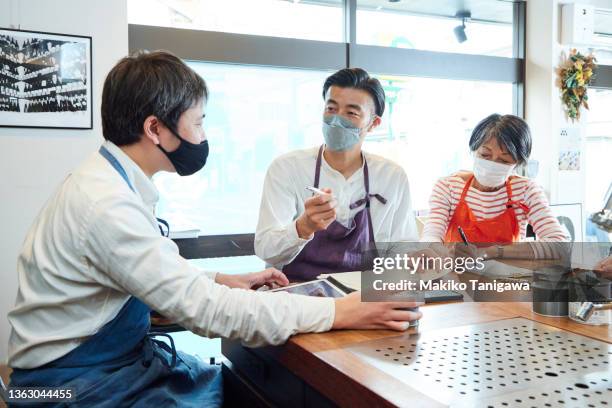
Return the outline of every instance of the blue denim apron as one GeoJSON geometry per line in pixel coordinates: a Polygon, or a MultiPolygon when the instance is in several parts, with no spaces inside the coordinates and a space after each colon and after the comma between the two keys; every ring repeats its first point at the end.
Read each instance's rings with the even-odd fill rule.
{"type": "MultiPolygon", "coordinates": [[[[75,389],[76,401],[68,404],[72,406],[118,407],[123,406],[150,407],[158,406],[203,407],[221,406],[223,400],[222,379],[219,367],[206,364],[193,356],[176,351],[172,338],[166,334],[150,332],[150,308],[134,296],[129,298],[116,317],[75,349],[58,359],[35,369],[13,369],[10,386],[21,387],[71,387],[75,389]],[[169,337],[170,345],[154,338],[159,336],[169,337]]],[[[121,164],[102,146],[99,151],[119,173],[134,191],[121,164]]],[[[62,403],[54,406],[67,406],[62,403]]]]}

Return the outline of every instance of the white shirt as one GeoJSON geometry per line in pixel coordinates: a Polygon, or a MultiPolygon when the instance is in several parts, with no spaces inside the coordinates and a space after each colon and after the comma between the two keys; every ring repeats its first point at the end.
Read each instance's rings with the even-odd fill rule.
{"type": "Polygon", "coordinates": [[[153,183],[131,159],[112,143],[106,141],[105,146],[123,166],[136,193],[132,190],[106,159],[96,152],[68,177],[46,204],[27,234],[17,265],[19,284],[16,306],[7,316],[12,326],[9,344],[9,365],[20,368],[35,368],[65,355],[114,318],[132,294],[152,308],[199,335],[240,339],[248,345],[280,344],[294,333],[329,330],[334,322],[334,300],[277,293],[264,293],[230,288],[214,283],[214,273],[206,273],[191,265],[178,254],[178,248],[170,239],[161,237],[153,211],[158,195],[153,183]]]}
{"type": "MultiPolygon", "coordinates": [[[[268,170],[264,183],[258,223],[255,238],[255,252],[263,260],[279,269],[293,260],[309,241],[298,236],[295,220],[304,212],[304,201],[312,195],[305,187],[313,186],[318,147],[288,153],[275,159],[268,170]]],[[[403,169],[397,164],[390,160],[374,154],[363,152],[368,165],[370,188],[370,194],[381,194],[388,202],[384,204],[372,196],[370,210],[375,238],[375,242],[419,241],[413,212],[412,212],[408,179],[403,169]]],[[[365,197],[363,166],[347,179],[327,163],[323,156],[321,166],[319,188],[330,188],[337,201],[337,221],[347,227],[357,212],[363,210],[364,206],[351,210],[349,205],[365,197]]]]}

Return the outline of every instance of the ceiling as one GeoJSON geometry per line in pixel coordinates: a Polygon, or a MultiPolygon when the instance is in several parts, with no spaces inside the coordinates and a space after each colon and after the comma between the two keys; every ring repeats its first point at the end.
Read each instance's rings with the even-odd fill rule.
{"type": "Polygon", "coordinates": [[[358,9],[376,9],[410,13],[411,14],[420,14],[452,18],[460,11],[470,11],[472,15],[472,19],[486,21],[511,24],[513,16],[513,0],[404,0],[397,2],[390,2],[387,0],[358,0],[358,9]]]}
{"type": "MultiPolygon", "coordinates": [[[[454,18],[459,11],[471,11],[472,20],[495,23],[512,24],[513,18],[513,4],[522,0],[402,0],[395,2],[387,0],[357,0],[358,10],[370,10],[385,11],[415,15],[437,16],[443,18],[454,18]]],[[[598,33],[612,34],[612,8],[607,10],[601,9],[596,9],[595,30],[598,33]]],[[[185,15],[190,15],[190,8],[199,0],[157,0],[185,15]]],[[[333,7],[342,7],[343,0],[284,0],[284,1],[333,6],[333,7]]]]}
{"type": "MultiPolygon", "coordinates": [[[[462,11],[470,11],[472,14],[472,19],[507,24],[511,24],[513,15],[513,6],[514,0],[402,0],[395,2],[391,2],[388,0],[357,0],[357,5],[359,10],[367,10],[390,11],[415,15],[419,15],[436,16],[448,18],[454,18],[457,12],[462,11]]],[[[340,6],[342,2],[341,0],[302,0],[299,2],[314,4],[340,6]]]]}
{"type": "MultiPolygon", "coordinates": [[[[400,12],[411,14],[434,16],[449,18],[454,18],[459,11],[470,11],[474,20],[507,24],[511,24],[513,19],[513,4],[522,0],[402,0],[395,2],[387,0],[357,0],[358,9],[400,12]]],[[[610,1],[610,9],[596,8],[595,25],[595,32],[608,34],[612,35],[612,1],[610,1]]],[[[342,0],[300,0],[304,3],[321,4],[338,7],[342,5],[342,0]]],[[[596,4],[600,6],[607,4],[601,2],[596,4]]]]}

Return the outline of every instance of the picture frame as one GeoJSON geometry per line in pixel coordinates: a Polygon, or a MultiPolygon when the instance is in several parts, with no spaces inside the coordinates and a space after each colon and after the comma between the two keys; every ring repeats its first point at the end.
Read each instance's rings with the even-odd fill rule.
{"type": "Polygon", "coordinates": [[[93,129],[92,89],[92,40],[90,36],[73,35],[5,28],[0,27],[0,127],[29,128],[87,129],[93,129]]]}

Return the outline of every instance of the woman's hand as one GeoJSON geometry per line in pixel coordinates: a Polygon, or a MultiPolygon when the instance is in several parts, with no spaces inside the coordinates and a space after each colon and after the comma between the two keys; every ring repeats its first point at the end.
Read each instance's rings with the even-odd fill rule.
{"type": "Polygon", "coordinates": [[[456,243],[454,248],[454,256],[457,258],[470,258],[475,259],[480,257],[489,259],[493,257],[487,253],[486,249],[480,248],[472,244],[456,243]]]}
{"type": "Polygon", "coordinates": [[[409,257],[414,259],[419,258],[423,258],[423,263],[419,264],[419,268],[414,272],[419,273],[423,272],[428,269],[424,265],[431,264],[437,265],[441,262],[430,262],[439,259],[451,258],[454,257],[454,250],[452,245],[446,245],[442,243],[429,243],[425,245],[425,246],[418,250],[408,254],[409,257]]]}
{"type": "Polygon", "coordinates": [[[354,292],[346,296],[335,300],[335,317],[333,325],[333,329],[389,329],[399,331],[407,330],[411,321],[417,320],[422,317],[422,312],[416,311],[400,310],[402,309],[419,307],[423,302],[361,302],[361,292],[354,292]]]}
{"type": "Polygon", "coordinates": [[[437,258],[450,258],[454,257],[455,250],[453,244],[434,243],[430,243],[424,250],[424,254],[426,257],[437,258]]]}
{"type": "Polygon", "coordinates": [[[268,286],[272,288],[280,286],[286,286],[290,283],[284,273],[274,268],[269,268],[263,271],[244,274],[239,275],[217,274],[214,282],[225,285],[231,288],[256,289],[262,286],[268,286]]]}
{"type": "Polygon", "coordinates": [[[595,268],[596,270],[603,271],[605,275],[612,274],[612,255],[605,258],[598,263],[595,268]]]}

